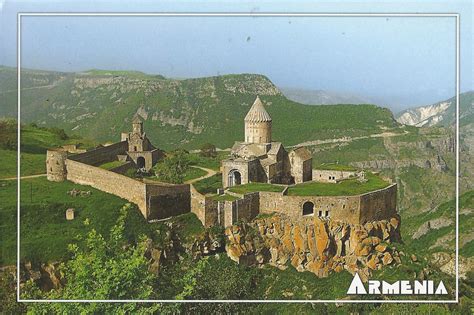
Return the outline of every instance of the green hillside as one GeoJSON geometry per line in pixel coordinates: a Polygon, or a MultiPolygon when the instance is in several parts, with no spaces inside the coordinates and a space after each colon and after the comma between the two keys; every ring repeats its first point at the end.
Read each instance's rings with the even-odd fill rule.
{"type": "MultiPolygon", "coordinates": [[[[22,125],[21,132],[21,146],[20,151],[21,165],[20,172],[22,176],[41,174],[46,172],[45,164],[46,150],[52,147],[56,147],[67,144],[75,144],[83,148],[90,148],[94,146],[95,142],[76,136],[68,136],[62,129],[54,128],[39,127],[34,125],[22,125]]],[[[14,177],[17,175],[17,121],[10,119],[0,119],[0,179],[14,177]]]]}
{"type": "MultiPolygon", "coordinates": [[[[266,76],[251,74],[227,75],[195,79],[177,80],[135,72],[119,71],[93,70],[82,73],[65,73],[22,70],[22,121],[36,123],[40,126],[54,126],[76,134],[102,141],[117,141],[121,132],[129,130],[131,117],[137,112],[144,118],[146,131],[154,143],[167,150],[178,146],[193,149],[206,142],[214,143],[219,147],[229,147],[235,141],[243,138],[243,118],[258,94],[261,98],[273,119],[273,137],[287,145],[291,145],[310,140],[349,136],[367,135],[398,127],[389,110],[372,105],[353,105],[307,106],[286,99],[266,76]]],[[[16,92],[10,83],[15,73],[12,68],[0,68],[0,92],[5,98],[5,106],[0,107],[0,116],[12,116],[16,114],[16,92]]]]}

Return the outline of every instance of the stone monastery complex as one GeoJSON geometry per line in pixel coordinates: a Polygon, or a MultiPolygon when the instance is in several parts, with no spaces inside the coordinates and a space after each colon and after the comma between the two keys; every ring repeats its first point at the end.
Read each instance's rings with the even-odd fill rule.
{"type": "Polygon", "coordinates": [[[223,189],[219,189],[219,195],[204,195],[198,192],[192,184],[170,184],[144,179],[135,179],[124,175],[129,169],[143,169],[148,171],[166,154],[151,143],[144,131],[142,120],[137,115],[132,122],[132,132],[122,133],[120,142],[75,154],[70,153],[64,148],[48,150],[46,159],[47,177],[49,181],[62,181],[67,180],[83,185],[89,185],[102,191],[116,195],[136,204],[147,220],[163,219],[189,212],[194,212],[205,226],[221,225],[229,226],[240,220],[251,220],[259,214],[281,213],[295,220],[308,217],[318,216],[324,219],[340,220],[352,224],[364,224],[371,221],[388,220],[397,214],[397,184],[390,184],[384,188],[359,195],[337,196],[315,196],[289,195],[287,190],[297,184],[315,182],[337,183],[350,177],[364,179],[363,172],[328,170],[312,170],[312,154],[304,147],[296,148],[288,152],[280,142],[272,141],[272,120],[258,96],[245,118],[245,141],[234,143],[228,158],[222,161],[221,168],[223,189]],[[231,191],[230,188],[249,183],[268,183],[282,186],[281,192],[258,191],[239,194],[231,191]],[[104,169],[99,166],[112,161],[122,161],[120,165],[111,169],[104,169]],[[219,198],[227,195],[232,198],[219,198]]]}

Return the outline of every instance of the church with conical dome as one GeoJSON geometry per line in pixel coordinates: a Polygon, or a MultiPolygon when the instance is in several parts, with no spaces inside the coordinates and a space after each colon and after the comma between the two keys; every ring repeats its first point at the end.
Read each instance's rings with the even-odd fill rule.
{"type": "Polygon", "coordinates": [[[288,153],[285,149],[281,142],[272,141],[272,118],[268,113],[258,95],[244,119],[245,125],[245,138],[243,142],[236,142],[231,149],[230,157],[222,162],[222,180],[224,188],[255,182],[282,184],[295,184],[312,180],[312,158],[310,152],[304,148],[298,148],[288,153]]]}

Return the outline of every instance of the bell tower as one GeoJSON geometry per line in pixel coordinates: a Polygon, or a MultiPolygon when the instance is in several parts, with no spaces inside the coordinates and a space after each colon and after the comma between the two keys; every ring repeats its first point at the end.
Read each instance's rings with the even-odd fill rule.
{"type": "Polygon", "coordinates": [[[270,116],[264,107],[259,97],[257,96],[252,106],[244,119],[245,123],[245,138],[244,142],[249,143],[257,143],[262,144],[271,142],[271,136],[272,120],[270,116]]]}

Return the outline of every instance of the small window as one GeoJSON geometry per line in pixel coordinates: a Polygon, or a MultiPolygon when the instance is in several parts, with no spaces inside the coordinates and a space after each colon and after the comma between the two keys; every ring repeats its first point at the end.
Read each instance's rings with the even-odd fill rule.
{"type": "Polygon", "coordinates": [[[329,216],[329,210],[326,210],[325,213],[325,217],[328,218],[329,216]]]}
{"type": "Polygon", "coordinates": [[[312,202],[308,201],[303,204],[303,216],[308,215],[312,215],[314,212],[314,204],[312,202]]]}
{"type": "Polygon", "coordinates": [[[321,217],[322,217],[322,210],[319,210],[318,216],[321,217]]]}

